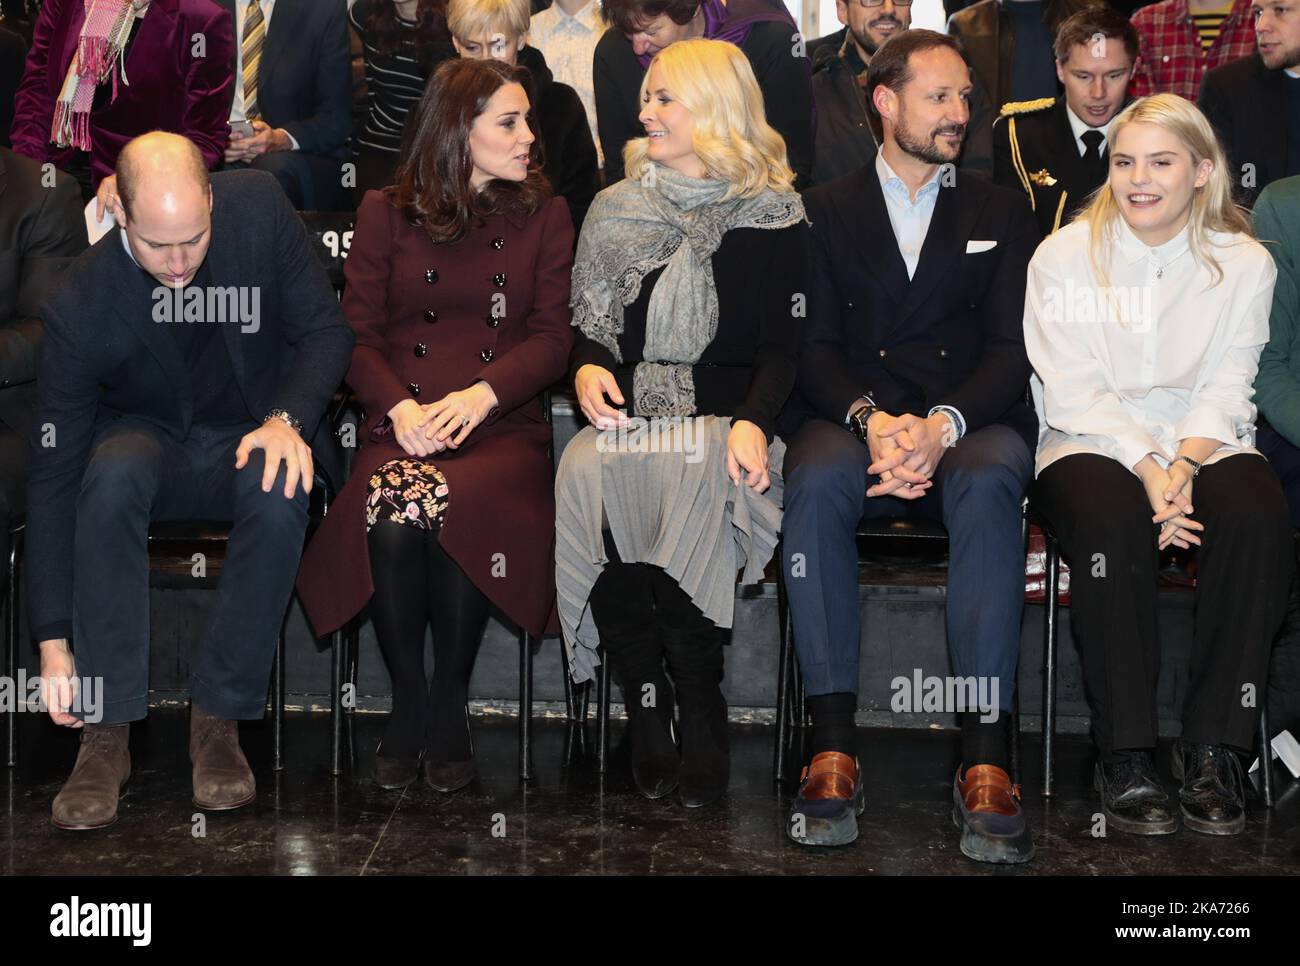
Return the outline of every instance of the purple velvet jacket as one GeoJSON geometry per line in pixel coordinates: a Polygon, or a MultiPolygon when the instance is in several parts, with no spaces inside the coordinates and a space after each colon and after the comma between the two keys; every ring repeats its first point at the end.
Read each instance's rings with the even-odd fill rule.
{"type": "MultiPolygon", "coordinates": [[[[114,169],[119,151],[129,140],[152,130],[163,129],[187,136],[199,147],[210,169],[218,166],[229,138],[228,120],[234,93],[235,38],[231,16],[214,0],[153,0],[125,60],[126,85],[119,82],[116,100],[91,112],[91,176],[95,186],[114,169]]],[[[85,17],[84,0],[46,0],[34,27],[33,39],[16,99],[11,136],[13,150],[32,159],[61,166],[73,154],[73,148],[59,149],[50,140],[54,107],[73,56],[85,17]]]]}

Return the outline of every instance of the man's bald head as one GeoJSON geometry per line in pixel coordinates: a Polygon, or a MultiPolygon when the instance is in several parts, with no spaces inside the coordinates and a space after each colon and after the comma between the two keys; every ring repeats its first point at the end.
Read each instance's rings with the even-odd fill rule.
{"type": "Polygon", "coordinates": [[[170,133],[153,132],[130,141],[119,154],[116,171],[117,191],[125,218],[122,227],[137,263],[165,286],[180,287],[190,283],[205,258],[211,241],[212,191],[201,153],[188,139],[170,133]]]}
{"type": "Polygon", "coordinates": [[[191,141],[182,136],[162,131],[155,131],[133,139],[120,151],[116,167],[117,189],[124,212],[129,220],[133,218],[133,206],[136,201],[148,199],[160,202],[169,197],[174,205],[201,199],[206,206],[210,188],[207,168],[201,153],[191,141]]]}

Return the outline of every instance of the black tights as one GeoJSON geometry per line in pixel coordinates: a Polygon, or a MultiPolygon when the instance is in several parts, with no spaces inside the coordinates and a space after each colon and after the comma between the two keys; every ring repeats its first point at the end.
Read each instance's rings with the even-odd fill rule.
{"type": "Polygon", "coordinates": [[[370,607],[379,643],[392,678],[393,705],[381,748],[386,757],[417,757],[422,749],[434,761],[466,761],[473,757],[467,717],[468,685],[490,608],[487,599],[440,546],[437,532],[384,520],[372,527],[367,538],[375,592],[370,607]],[[434,671],[432,681],[427,687],[424,660],[425,630],[433,622],[434,671]]]}

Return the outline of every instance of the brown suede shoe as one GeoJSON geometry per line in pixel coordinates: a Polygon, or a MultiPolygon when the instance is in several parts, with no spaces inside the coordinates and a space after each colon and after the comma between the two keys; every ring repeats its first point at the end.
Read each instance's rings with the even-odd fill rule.
{"type": "Polygon", "coordinates": [[[224,810],[237,808],[253,801],[256,793],[254,776],[239,745],[237,721],[217,718],[192,701],[190,749],[192,764],[193,802],[200,808],[207,810],[224,810]]]}
{"type": "Polygon", "coordinates": [[[72,830],[86,830],[107,827],[116,821],[119,796],[129,777],[131,768],[128,744],[129,724],[109,725],[86,724],[82,732],[80,746],[74,769],[53,802],[52,821],[57,828],[72,830]]]}

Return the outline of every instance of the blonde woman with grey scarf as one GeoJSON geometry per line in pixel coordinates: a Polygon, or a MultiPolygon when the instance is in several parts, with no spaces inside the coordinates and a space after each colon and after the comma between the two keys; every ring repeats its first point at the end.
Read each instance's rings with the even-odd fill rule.
{"type": "Polygon", "coordinates": [[[780,524],[784,443],[773,434],[776,416],[793,386],[801,327],[806,221],[781,137],[767,123],[753,70],[740,50],[722,41],[692,40],[671,45],[656,56],[642,85],[640,119],[647,133],[624,149],[627,178],[597,195],[580,236],[572,285],[573,324],[579,329],[571,371],[581,410],[590,423],[567,447],[557,477],[557,582],[559,614],[572,674],[580,682],[593,676],[600,647],[624,693],[634,781],[644,796],[657,799],[675,790],[686,807],[706,805],[722,797],[728,782],[727,707],[721,691],[724,636],[732,624],[737,570],[745,582],[759,581],[774,549],[780,524]]]}

